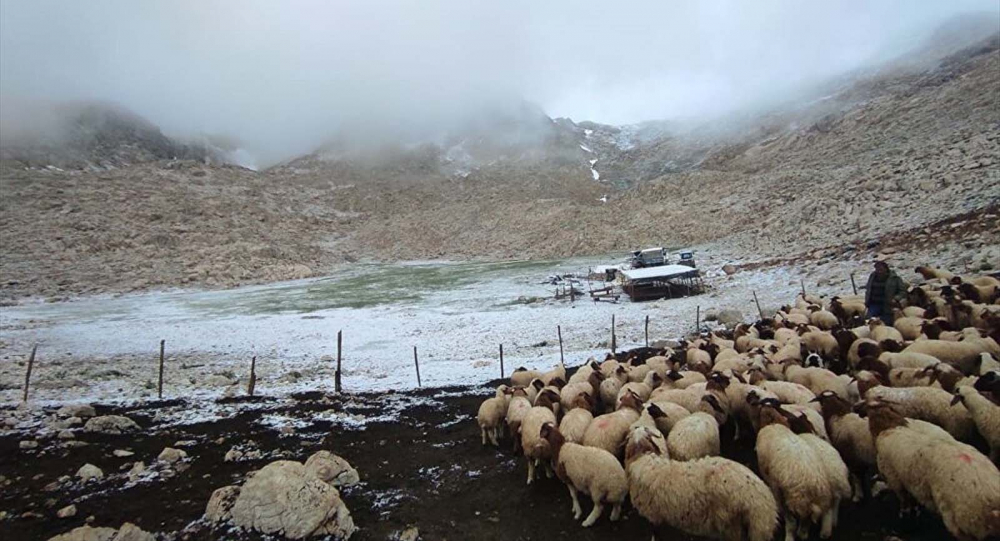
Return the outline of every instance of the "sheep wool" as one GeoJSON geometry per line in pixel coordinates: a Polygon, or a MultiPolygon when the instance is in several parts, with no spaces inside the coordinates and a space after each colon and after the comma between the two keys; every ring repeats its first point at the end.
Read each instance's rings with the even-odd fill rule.
{"type": "Polygon", "coordinates": [[[1000,472],[992,462],[973,447],[952,441],[931,437],[910,427],[910,422],[884,402],[869,401],[868,412],[869,426],[875,440],[878,467],[888,485],[903,503],[910,501],[905,495],[911,496],[922,506],[939,514],[949,532],[957,538],[982,540],[1000,535],[1000,472]]]}
{"type": "Polygon", "coordinates": [[[531,384],[531,380],[538,378],[542,375],[541,372],[534,370],[529,370],[523,367],[520,367],[511,374],[511,386],[517,386],[526,387],[531,384]]]}
{"type": "Polygon", "coordinates": [[[521,424],[521,446],[527,460],[528,468],[527,484],[531,484],[537,477],[536,466],[544,464],[548,472],[550,468],[548,461],[552,458],[549,443],[540,436],[541,427],[546,423],[556,424],[556,417],[552,410],[547,407],[535,406],[529,410],[521,424]]]}
{"type": "Polygon", "coordinates": [[[573,408],[564,416],[559,425],[559,430],[566,442],[577,443],[582,442],[585,431],[594,418],[593,414],[588,409],[582,408],[573,408]]]}
{"type": "Polygon", "coordinates": [[[688,462],[671,460],[661,434],[646,428],[639,428],[631,433],[626,450],[626,468],[629,480],[629,493],[632,504],[638,513],[655,525],[668,525],[693,535],[725,540],[770,541],[778,524],[778,509],[776,501],[765,483],[746,467],[736,462],[719,457],[710,457],[688,462]]]}
{"type": "Polygon", "coordinates": [[[495,446],[499,446],[499,442],[502,432],[502,428],[505,418],[507,407],[506,399],[503,397],[493,397],[484,401],[479,408],[477,417],[482,436],[482,444],[486,446],[488,442],[495,446]]]}
{"type": "Polygon", "coordinates": [[[956,397],[952,403],[960,402],[967,408],[971,415],[978,431],[983,436],[990,448],[990,459],[996,464],[1000,459],[1000,407],[971,386],[966,385],[958,387],[956,397]]]}
{"type": "Polygon", "coordinates": [[[583,514],[577,494],[582,491],[592,499],[594,506],[592,511],[582,524],[584,528],[594,524],[601,514],[605,503],[613,506],[609,520],[616,521],[620,518],[623,502],[628,493],[628,481],[625,471],[615,456],[602,449],[593,448],[566,441],[558,429],[551,424],[545,424],[541,430],[541,436],[549,442],[557,477],[566,485],[572,498],[574,518],[578,520],[583,514]]]}
{"type": "Polygon", "coordinates": [[[714,418],[706,413],[699,412],[693,413],[677,422],[667,436],[667,447],[671,457],[681,461],[688,461],[709,456],[718,456],[720,452],[720,443],[719,426],[714,418]]]}
{"type": "Polygon", "coordinates": [[[786,541],[794,541],[795,537],[807,538],[810,524],[821,524],[821,537],[828,538],[832,534],[834,493],[822,463],[822,459],[809,444],[792,432],[785,417],[777,410],[779,403],[772,399],[765,399],[762,404],[756,450],[761,475],[773,492],[781,497],[780,503],[785,512],[786,541]]]}
{"type": "Polygon", "coordinates": [[[951,406],[953,395],[941,389],[930,387],[915,387],[895,388],[880,386],[876,386],[863,393],[866,399],[879,399],[894,403],[899,412],[904,416],[922,420],[938,425],[958,440],[967,440],[971,437],[974,427],[974,422],[969,412],[964,405],[958,404],[951,406]]]}
{"type": "Polygon", "coordinates": [[[629,393],[623,396],[621,408],[613,412],[598,416],[588,425],[582,441],[583,445],[603,449],[616,456],[621,456],[622,446],[631,425],[639,419],[642,404],[634,394],[629,393]]]}

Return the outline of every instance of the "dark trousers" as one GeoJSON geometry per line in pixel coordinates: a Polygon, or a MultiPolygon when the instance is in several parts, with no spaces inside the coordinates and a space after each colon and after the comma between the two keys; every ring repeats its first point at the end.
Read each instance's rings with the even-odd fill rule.
{"type": "Polygon", "coordinates": [[[880,304],[875,306],[868,306],[868,317],[872,318],[876,317],[880,319],[887,325],[893,325],[893,316],[891,310],[883,310],[883,308],[880,304]]]}

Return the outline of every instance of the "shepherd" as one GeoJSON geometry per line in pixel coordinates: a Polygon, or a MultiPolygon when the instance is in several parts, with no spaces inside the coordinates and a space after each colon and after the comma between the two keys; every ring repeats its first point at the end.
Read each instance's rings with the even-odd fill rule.
{"type": "Polygon", "coordinates": [[[891,270],[887,262],[882,259],[877,259],[874,263],[874,270],[869,277],[866,288],[865,303],[867,310],[867,317],[872,318],[877,317],[888,325],[893,325],[893,306],[898,306],[899,302],[906,293],[907,286],[904,280],[891,270]]]}

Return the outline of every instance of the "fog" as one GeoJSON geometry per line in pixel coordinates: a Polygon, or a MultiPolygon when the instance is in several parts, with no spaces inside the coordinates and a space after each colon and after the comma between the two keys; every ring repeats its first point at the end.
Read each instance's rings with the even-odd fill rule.
{"type": "Polygon", "coordinates": [[[519,1],[486,2],[448,1],[172,1],[168,2],[3,0],[0,6],[0,112],[9,117],[18,100],[101,100],[122,104],[174,135],[223,134],[235,138],[265,163],[308,151],[335,134],[400,134],[407,137],[444,130],[458,122],[526,100],[541,106],[550,115],[612,123],[707,116],[777,100],[834,75],[889,59],[921,44],[933,29],[958,14],[972,11],[999,12],[997,0],[952,0],[948,2],[850,0],[825,2],[779,1],[619,2],[519,1]]]}

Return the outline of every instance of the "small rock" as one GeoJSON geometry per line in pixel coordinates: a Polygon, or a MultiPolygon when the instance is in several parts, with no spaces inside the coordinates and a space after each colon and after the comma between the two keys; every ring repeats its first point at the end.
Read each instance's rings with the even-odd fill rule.
{"type": "Polygon", "coordinates": [[[184,448],[196,446],[198,441],[194,440],[180,440],[174,443],[174,447],[184,448]]]}
{"type": "Polygon", "coordinates": [[[113,455],[120,458],[129,457],[134,455],[134,452],[127,450],[120,449],[116,449],[113,451],[113,455]]]}
{"type": "Polygon", "coordinates": [[[397,541],[418,541],[420,537],[418,528],[415,526],[411,526],[400,532],[397,536],[397,541]]]}
{"type": "Polygon", "coordinates": [[[102,470],[96,466],[88,463],[81,467],[76,474],[84,483],[92,479],[101,479],[104,475],[102,470]]]}
{"type": "Polygon", "coordinates": [[[231,449],[225,454],[224,459],[225,462],[230,462],[237,461],[243,457],[243,453],[236,448],[231,449]]]}
{"type": "Polygon", "coordinates": [[[70,430],[66,429],[67,430],[63,430],[58,433],[58,437],[59,439],[70,440],[75,439],[75,437],[74,433],[70,430]]]}
{"type": "Polygon", "coordinates": [[[34,449],[38,447],[38,442],[35,440],[22,440],[19,444],[20,449],[25,450],[30,449],[34,449]]]}
{"type": "Polygon", "coordinates": [[[738,270],[734,265],[730,264],[727,264],[722,267],[723,272],[727,275],[731,275],[736,273],[738,270]]]}
{"type": "Polygon", "coordinates": [[[70,417],[85,418],[96,417],[96,410],[90,405],[85,404],[83,405],[66,405],[57,410],[56,414],[61,417],[72,418],[70,417]]]}
{"type": "Polygon", "coordinates": [[[88,432],[95,432],[107,434],[120,434],[139,430],[139,426],[134,421],[127,417],[115,415],[99,416],[92,418],[84,425],[84,430],[88,432]]]}
{"type": "Polygon", "coordinates": [[[128,473],[129,480],[133,482],[137,480],[146,470],[144,463],[141,461],[136,461],[128,473]]]}
{"type": "Polygon", "coordinates": [[[170,463],[174,463],[187,457],[187,453],[185,451],[169,447],[165,447],[158,456],[159,461],[170,463]]]}
{"type": "Polygon", "coordinates": [[[72,504],[57,510],[57,518],[70,518],[75,516],[77,512],[76,506],[72,504]]]}

